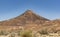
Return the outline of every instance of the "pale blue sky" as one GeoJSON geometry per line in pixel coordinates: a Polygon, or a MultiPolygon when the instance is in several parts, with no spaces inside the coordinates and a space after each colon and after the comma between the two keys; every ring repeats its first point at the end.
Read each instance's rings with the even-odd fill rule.
{"type": "Polygon", "coordinates": [[[0,20],[3,20],[10,19],[19,15],[23,13],[25,10],[30,9],[32,10],[36,13],[44,17],[49,19],[53,19],[60,18],[60,0],[0,0],[0,20]]]}

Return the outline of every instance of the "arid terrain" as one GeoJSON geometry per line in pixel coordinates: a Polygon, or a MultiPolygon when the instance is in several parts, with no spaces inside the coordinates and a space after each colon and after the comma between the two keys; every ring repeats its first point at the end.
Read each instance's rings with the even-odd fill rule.
{"type": "Polygon", "coordinates": [[[56,33],[60,32],[60,19],[52,20],[48,19],[38,15],[39,14],[35,14],[32,10],[26,10],[25,12],[18,16],[8,20],[2,21],[0,21],[0,33],[2,29],[2,31],[7,31],[11,32],[11,31],[15,33],[16,32],[18,32],[18,30],[30,30],[34,33],[38,32],[37,33],[40,31],[42,31],[42,30],[47,32],[50,33],[56,33]]]}

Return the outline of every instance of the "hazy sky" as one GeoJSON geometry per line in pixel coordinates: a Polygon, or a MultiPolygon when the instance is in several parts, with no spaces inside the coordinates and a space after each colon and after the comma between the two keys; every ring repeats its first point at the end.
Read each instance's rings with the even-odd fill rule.
{"type": "Polygon", "coordinates": [[[36,13],[44,17],[49,19],[53,19],[60,18],[60,0],[0,0],[0,20],[3,20],[12,18],[17,16],[23,13],[25,10],[30,9],[34,11],[36,13]]]}

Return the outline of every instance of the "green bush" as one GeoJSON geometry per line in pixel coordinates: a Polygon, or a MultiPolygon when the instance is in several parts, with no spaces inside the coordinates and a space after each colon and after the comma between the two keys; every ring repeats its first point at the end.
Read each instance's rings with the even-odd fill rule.
{"type": "Polygon", "coordinates": [[[21,32],[20,31],[20,36],[25,37],[33,37],[32,31],[26,30],[21,32]]]}

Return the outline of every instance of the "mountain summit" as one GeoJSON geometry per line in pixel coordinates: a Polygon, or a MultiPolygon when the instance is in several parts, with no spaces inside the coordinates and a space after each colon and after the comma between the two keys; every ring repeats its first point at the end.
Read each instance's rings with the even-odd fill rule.
{"type": "Polygon", "coordinates": [[[31,24],[29,23],[41,24],[45,22],[45,21],[49,21],[49,20],[43,17],[36,14],[31,10],[26,10],[24,13],[12,19],[5,21],[3,21],[0,25],[6,25],[10,26],[8,25],[13,26],[20,25],[24,25],[28,23],[31,24]]]}
{"type": "Polygon", "coordinates": [[[17,17],[16,18],[16,19],[21,21],[23,24],[23,22],[28,23],[41,23],[39,24],[46,22],[44,21],[49,21],[49,20],[43,17],[36,14],[31,10],[26,10],[25,12],[17,17]]]}
{"type": "Polygon", "coordinates": [[[43,28],[43,24],[47,21],[51,21],[50,20],[36,14],[31,10],[26,10],[25,12],[18,16],[14,18],[4,21],[0,22],[0,29],[8,29],[8,28],[12,29],[15,28],[13,29],[23,27],[25,29],[29,29],[36,30],[41,28],[42,26],[43,28]]]}

